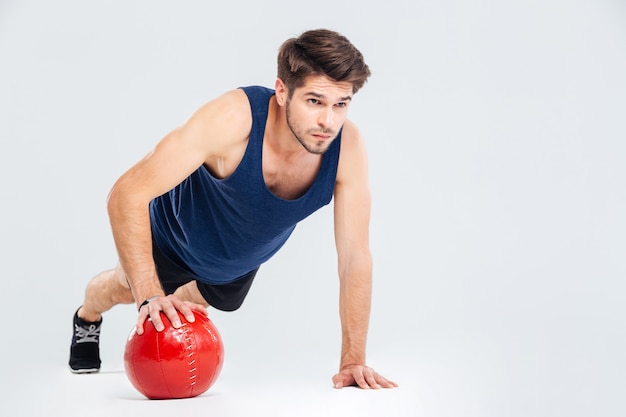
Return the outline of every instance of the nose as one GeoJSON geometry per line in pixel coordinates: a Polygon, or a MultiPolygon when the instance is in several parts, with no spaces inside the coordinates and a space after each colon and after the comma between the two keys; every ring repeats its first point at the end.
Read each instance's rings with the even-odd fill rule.
{"type": "Polygon", "coordinates": [[[332,128],[333,124],[334,115],[332,107],[326,107],[321,110],[318,119],[318,125],[323,128],[332,128]]]}

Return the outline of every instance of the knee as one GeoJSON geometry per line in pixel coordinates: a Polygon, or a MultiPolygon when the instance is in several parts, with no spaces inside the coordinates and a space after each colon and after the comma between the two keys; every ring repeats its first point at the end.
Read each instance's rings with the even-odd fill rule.
{"type": "Polygon", "coordinates": [[[184,301],[188,301],[196,303],[201,305],[205,307],[209,307],[209,305],[200,292],[195,281],[192,281],[178,288],[174,293],[178,298],[184,301]]]}
{"type": "Polygon", "coordinates": [[[116,304],[128,304],[134,302],[134,298],[131,290],[126,280],[125,275],[119,267],[115,269],[106,271],[98,275],[91,280],[87,287],[86,292],[87,297],[93,299],[102,299],[105,303],[116,304]]]}
{"type": "Polygon", "coordinates": [[[111,301],[116,304],[130,304],[136,301],[130,289],[124,287],[117,291],[111,293],[111,301]]]}

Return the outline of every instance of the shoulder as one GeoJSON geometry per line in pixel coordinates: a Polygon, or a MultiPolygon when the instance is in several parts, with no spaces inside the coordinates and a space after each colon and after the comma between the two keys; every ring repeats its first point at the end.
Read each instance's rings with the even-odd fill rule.
{"type": "Polygon", "coordinates": [[[356,177],[361,177],[367,172],[367,152],[365,142],[359,129],[351,120],[346,120],[343,127],[341,139],[341,146],[337,176],[337,182],[347,182],[356,177]]]}
{"type": "Polygon", "coordinates": [[[351,120],[346,120],[343,127],[341,139],[342,143],[342,148],[346,148],[351,149],[355,148],[364,149],[365,144],[360,130],[357,125],[350,121],[351,120]]]}
{"type": "Polygon", "coordinates": [[[193,114],[181,128],[184,135],[195,138],[210,148],[212,154],[217,154],[233,145],[247,141],[252,125],[252,115],[249,101],[245,93],[241,89],[229,91],[203,105],[193,114]]]}
{"type": "Polygon", "coordinates": [[[207,126],[214,123],[219,125],[226,126],[230,125],[231,129],[247,125],[251,125],[252,119],[250,104],[244,91],[238,89],[236,90],[231,90],[210,101],[197,110],[188,121],[187,125],[197,127],[207,126]]]}

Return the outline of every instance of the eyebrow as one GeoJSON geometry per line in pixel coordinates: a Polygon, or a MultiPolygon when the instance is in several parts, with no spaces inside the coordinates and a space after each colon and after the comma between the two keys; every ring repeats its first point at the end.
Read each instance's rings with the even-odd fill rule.
{"type": "MultiPolygon", "coordinates": [[[[309,92],[304,95],[309,95],[314,97],[317,98],[323,99],[327,98],[325,95],[313,92],[309,92]]],[[[343,97],[340,97],[339,101],[350,101],[352,100],[352,96],[347,96],[343,97]]]]}

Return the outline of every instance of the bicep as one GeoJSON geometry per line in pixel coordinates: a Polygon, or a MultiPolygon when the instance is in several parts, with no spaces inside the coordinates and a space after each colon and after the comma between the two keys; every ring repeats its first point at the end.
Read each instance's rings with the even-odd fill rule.
{"type": "Polygon", "coordinates": [[[143,201],[150,200],[166,192],[179,183],[202,164],[203,157],[194,144],[194,140],[185,137],[183,128],[175,130],[162,139],[153,150],[122,175],[115,185],[113,191],[118,190],[127,194],[131,193],[134,197],[143,201]]]}
{"type": "Polygon", "coordinates": [[[173,131],[160,141],[153,150],[133,167],[132,174],[137,182],[142,184],[152,191],[153,196],[162,194],[177,184],[201,165],[205,157],[201,148],[197,143],[201,140],[193,137],[182,128],[173,131]]]}

